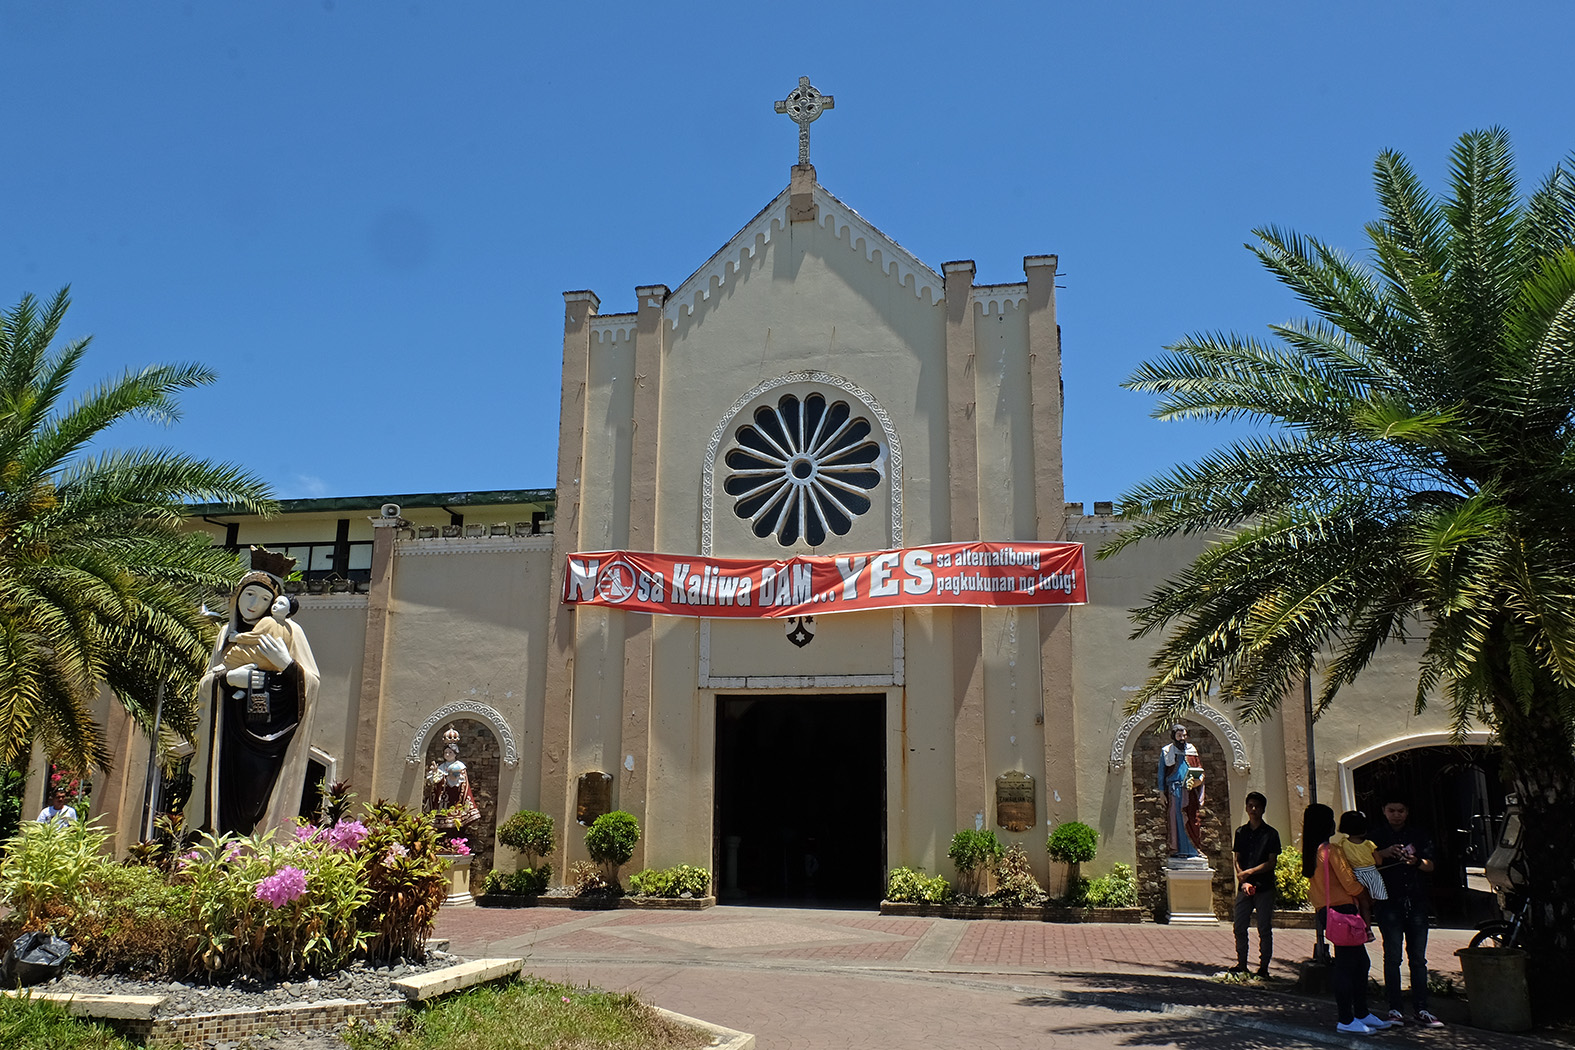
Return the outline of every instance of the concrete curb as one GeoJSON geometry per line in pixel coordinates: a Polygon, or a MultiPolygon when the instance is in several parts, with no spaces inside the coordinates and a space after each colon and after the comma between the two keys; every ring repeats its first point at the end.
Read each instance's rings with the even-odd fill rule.
{"type": "Polygon", "coordinates": [[[658,1014],[676,1023],[711,1033],[712,1039],[709,1050],[754,1050],[756,1042],[754,1035],[721,1026],[696,1018],[658,1007],[652,1007],[658,1014]]]}
{"type": "Polygon", "coordinates": [[[477,985],[517,976],[523,968],[523,958],[484,958],[390,982],[391,988],[405,997],[407,1001],[418,1002],[477,985]]]}

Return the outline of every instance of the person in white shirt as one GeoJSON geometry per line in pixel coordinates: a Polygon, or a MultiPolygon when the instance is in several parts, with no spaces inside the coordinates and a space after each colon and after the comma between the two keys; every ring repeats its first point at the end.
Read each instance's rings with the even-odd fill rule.
{"type": "Polygon", "coordinates": [[[65,793],[56,788],[49,796],[49,802],[39,814],[37,821],[41,823],[57,822],[62,823],[72,823],[78,820],[78,815],[75,809],[67,803],[65,793]]]}

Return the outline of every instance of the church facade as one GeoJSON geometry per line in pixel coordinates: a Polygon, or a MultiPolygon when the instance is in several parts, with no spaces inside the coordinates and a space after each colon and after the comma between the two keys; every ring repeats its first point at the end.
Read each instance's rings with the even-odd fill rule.
{"type": "MultiPolygon", "coordinates": [[[[1104,562],[1092,554],[1121,527],[1107,504],[1067,505],[1063,491],[1061,354],[1053,255],[1025,257],[1021,282],[978,285],[972,261],[927,266],[828,191],[804,157],[785,189],[686,280],[635,288],[633,310],[604,313],[595,291],[565,292],[557,489],[293,501],[267,522],[205,506],[191,520],[221,543],[305,552],[300,615],[321,672],[312,756],[322,777],[348,780],[359,795],[420,803],[424,773],[448,727],[458,728],[484,821],[475,829],[480,867],[515,867],[491,836],[518,809],[541,809],[557,820],[556,872],[586,855],[579,819],[607,807],[633,812],[644,832],[630,869],[686,863],[711,868],[723,899],[878,899],[887,870],[902,864],[952,875],[946,847],[957,829],[986,827],[1027,849],[1043,882],[1056,879],[1044,843],[1054,825],[1080,819],[1101,833],[1093,874],[1118,861],[1137,864],[1147,903],[1162,912],[1163,808],[1155,778],[1161,728],[1152,710],[1128,711],[1154,644],[1130,640],[1127,610],[1197,549],[1186,543],[1140,545],[1104,562]],[[767,560],[973,541],[1086,543],[1086,605],[1001,608],[919,606],[785,619],[658,616],[563,601],[571,553],[618,550],[767,560]]],[[[1403,778],[1410,793],[1436,793],[1439,827],[1450,805],[1492,810],[1493,787],[1469,789],[1450,770],[1451,753],[1489,779],[1492,759],[1483,733],[1453,743],[1444,711],[1410,714],[1415,665],[1394,656],[1363,678],[1309,737],[1299,695],[1267,722],[1242,725],[1228,709],[1204,707],[1187,723],[1209,769],[1204,838],[1218,907],[1231,897],[1229,838],[1250,789],[1269,796],[1268,818],[1290,843],[1311,797],[1345,808],[1403,778]]],[[[148,822],[148,742],[106,710],[123,759],[97,788],[95,808],[114,821],[120,845],[139,839],[148,822]]]]}

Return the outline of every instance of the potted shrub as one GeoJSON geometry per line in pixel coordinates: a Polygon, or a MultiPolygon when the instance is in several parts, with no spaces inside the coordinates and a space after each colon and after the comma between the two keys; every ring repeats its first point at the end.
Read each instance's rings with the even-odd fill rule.
{"type": "Polygon", "coordinates": [[[645,869],[631,876],[630,887],[634,895],[659,898],[700,900],[710,896],[711,874],[706,868],[684,864],[666,869],[645,869]]]}
{"type": "Polygon", "coordinates": [[[997,887],[991,898],[992,902],[1008,907],[1036,908],[1045,904],[1047,895],[1034,876],[1028,855],[1020,845],[1013,843],[995,863],[995,872],[997,887]]]}
{"type": "Polygon", "coordinates": [[[1085,885],[1080,875],[1080,864],[1094,861],[1097,851],[1098,833],[1090,826],[1081,822],[1072,821],[1064,823],[1055,828],[1047,839],[1046,848],[1050,859],[1066,864],[1066,884],[1062,899],[1067,903],[1074,906],[1082,905],[1085,885]]]}
{"type": "Polygon", "coordinates": [[[953,862],[959,875],[959,895],[969,897],[983,897],[985,876],[991,871],[994,864],[1002,855],[1003,848],[992,829],[971,830],[967,829],[956,832],[953,838],[947,855],[953,862]]]}
{"type": "Polygon", "coordinates": [[[885,896],[886,901],[896,903],[945,904],[951,902],[952,888],[942,875],[927,876],[919,869],[898,867],[890,870],[885,896]]]}
{"type": "Polygon", "coordinates": [[[498,830],[499,841],[517,852],[526,863],[512,874],[494,880],[489,873],[488,892],[508,893],[533,897],[545,891],[550,884],[553,867],[542,859],[553,851],[555,826],[553,818],[544,813],[526,810],[515,814],[506,820],[498,830]]]}
{"type": "Polygon", "coordinates": [[[1083,890],[1084,904],[1091,908],[1134,908],[1138,906],[1137,886],[1134,872],[1131,866],[1121,863],[1116,863],[1109,874],[1089,880],[1083,890]]]}
{"type": "Polygon", "coordinates": [[[640,830],[635,816],[623,811],[613,811],[598,817],[586,831],[586,846],[592,861],[601,866],[609,891],[618,896],[622,891],[618,878],[618,868],[632,858],[635,846],[640,839],[640,830]]]}

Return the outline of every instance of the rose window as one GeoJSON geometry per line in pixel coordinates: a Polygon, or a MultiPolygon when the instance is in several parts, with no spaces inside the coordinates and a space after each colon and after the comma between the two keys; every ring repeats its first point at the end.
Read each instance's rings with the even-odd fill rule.
{"type": "Polygon", "coordinates": [[[734,500],[734,514],[748,522],[755,535],[763,538],[774,534],[781,545],[790,546],[802,540],[813,546],[821,545],[829,534],[846,535],[855,519],[871,508],[868,492],[880,484],[882,448],[871,436],[873,429],[867,418],[855,417],[846,401],[828,403],[824,395],[812,392],[803,398],[787,393],[774,405],[762,405],[753,412],[752,422],[738,426],[724,461],[730,472],[722,487],[734,500]]]}

